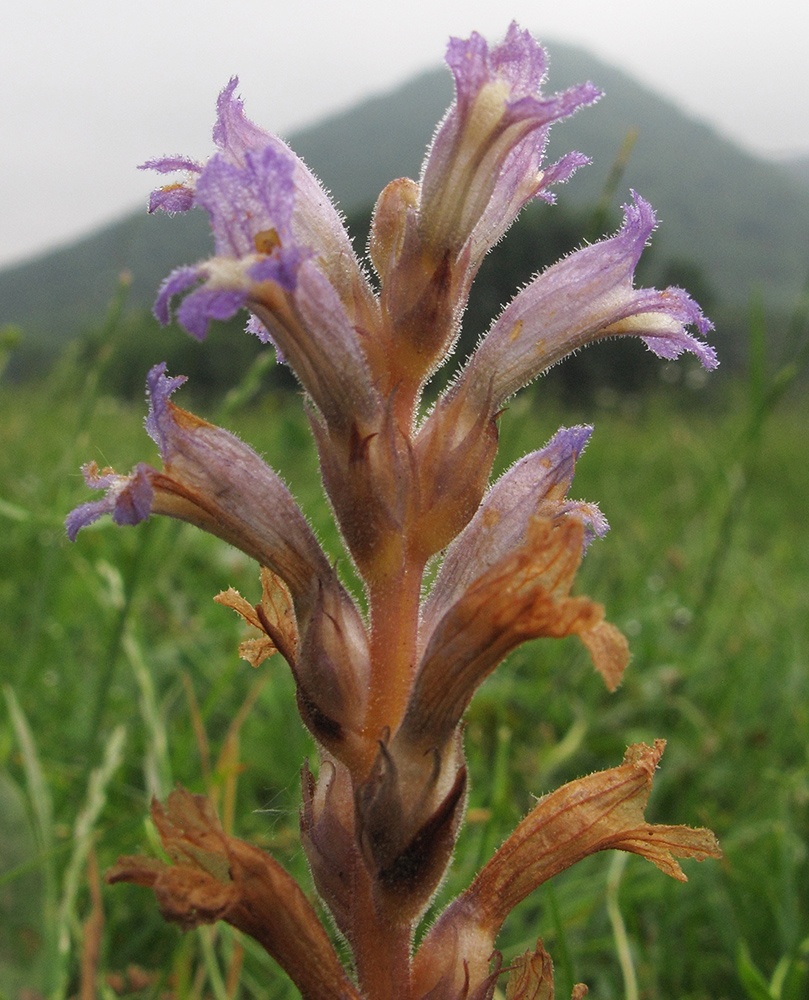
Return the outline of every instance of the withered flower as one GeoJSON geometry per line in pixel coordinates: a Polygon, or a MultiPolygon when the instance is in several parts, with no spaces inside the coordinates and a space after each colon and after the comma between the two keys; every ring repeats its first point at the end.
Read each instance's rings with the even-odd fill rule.
{"type": "Polygon", "coordinates": [[[186,930],[221,919],[258,940],[290,976],[304,996],[326,1000],[333,997],[356,998],[360,996],[344,972],[331,943],[312,906],[296,882],[268,854],[234,837],[225,835],[207,798],[179,789],[170,794],[165,806],[153,801],[151,815],[172,864],[145,857],[121,857],[106,876],[108,883],[126,881],[152,888],[164,918],[186,930]],[[300,961],[301,953],[308,955],[306,963],[300,961]]]}

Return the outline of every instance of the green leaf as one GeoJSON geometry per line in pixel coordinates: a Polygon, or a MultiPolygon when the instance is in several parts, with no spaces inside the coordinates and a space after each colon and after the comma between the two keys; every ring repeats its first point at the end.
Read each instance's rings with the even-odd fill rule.
{"type": "Polygon", "coordinates": [[[748,997],[752,1000],[779,1000],[778,996],[772,992],[768,983],[753,961],[746,943],[742,940],[738,944],[736,960],[737,973],[748,997]]]}

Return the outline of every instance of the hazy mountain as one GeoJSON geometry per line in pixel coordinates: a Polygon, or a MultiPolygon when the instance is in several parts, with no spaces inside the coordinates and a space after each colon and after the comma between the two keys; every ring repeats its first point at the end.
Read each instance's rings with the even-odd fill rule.
{"type": "MultiPolygon", "coordinates": [[[[660,261],[690,260],[699,265],[719,299],[729,305],[746,304],[752,287],[759,287],[771,307],[788,308],[802,285],[809,260],[809,184],[782,167],[749,156],[703,123],[685,116],[671,103],[583,51],[552,43],[550,86],[555,89],[590,78],[606,92],[599,105],[554,128],[549,151],[553,159],[573,147],[591,156],[594,163],[581,171],[558,193],[571,207],[596,203],[628,131],[637,129],[637,141],[616,193],[616,208],[633,187],[652,202],[663,224],[655,239],[655,254],[660,261]]],[[[0,322],[20,323],[32,339],[61,342],[99,316],[110,298],[120,271],[127,270],[133,275],[130,303],[150,305],[157,285],[174,265],[206,257],[211,246],[206,217],[201,211],[171,219],[140,212],[66,247],[0,273],[0,322]]],[[[436,70],[292,136],[290,140],[349,214],[368,207],[385,184],[398,175],[417,176],[425,148],[452,95],[451,78],[445,70],[436,70]]]]}
{"type": "Polygon", "coordinates": [[[809,156],[801,156],[781,161],[779,165],[784,172],[794,181],[796,181],[809,195],[809,156]]]}

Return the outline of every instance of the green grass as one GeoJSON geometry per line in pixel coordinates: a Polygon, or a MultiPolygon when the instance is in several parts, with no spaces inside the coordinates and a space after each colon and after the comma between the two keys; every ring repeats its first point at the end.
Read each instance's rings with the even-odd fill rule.
{"type": "MultiPolygon", "coordinates": [[[[576,588],[605,603],[608,617],[630,637],[634,659],[618,693],[607,694],[576,640],[534,642],[520,649],[486,682],[467,715],[473,818],[464,829],[443,900],[463,886],[539,795],[577,776],[619,763],[627,743],[661,737],[669,740],[647,815],[654,821],[710,826],[723,842],[722,862],[686,863],[689,884],[674,883],[638,857],[617,865],[609,854],[589,858],[528,899],[508,923],[499,942],[507,959],[542,936],[555,959],[559,998],[583,980],[599,998],[640,998],[782,998],[805,997],[809,923],[809,647],[807,519],[809,406],[799,398],[786,400],[748,436],[749,391],[729,381],[672,395],[671,390],[563,414],[539,383],[521,394],[501,419],[501,468],[545,442],[560,423],[594,422],[597,429],[576,473],[574,495],[600,502],[613,530],[587,554],[576,588]]],[[[300,764],[313,747],[295,716],[293,683],[280,657],[253,671],[235,652],[244,632],[236,616],[211,600],[230,584],[255,600],[259,592],[257,569],[238,553],[187,526],[157,521],[126,531],[102,522],[69,544],[61,520],[87,493],[77,468],[90,458],[124,471],[155,453],[141,426],[145,407],[103,396],[103,357],[85,373],[68,361],[40,386],[6,387],[0,400],[0,668],[6,696],[0,714],[0,926],[0,996],[15,1000],[25,987],[49,999],[78,995],[83,940],[101,943],[96,996],[287,998],[295,993],[262,953],[224,927],[184,936],[160,920],[150,893],[132,886],[99,887],[97,876],[121,854],[155,850],[155,835],[147,819],[149,798],[180,782],[194,791],[213,790],[237,834],[268,849],[308,887],[309,878],[297,835],[300,764]]],[[[317,464],[298,398],[284,393],[230,406],[225,422],[281,471],[334,557],[341,553],[317,477],[317,464]]],[[[179,402],[195,409],[184,389],[179,402]]]]}

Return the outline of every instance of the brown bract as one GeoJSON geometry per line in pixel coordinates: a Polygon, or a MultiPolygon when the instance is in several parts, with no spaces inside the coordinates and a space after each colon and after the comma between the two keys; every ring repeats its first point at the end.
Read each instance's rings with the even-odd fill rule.
{"type": "Polygon", "coordinates": [[[268,854],[238,839],[225,835],[208,799],[179,789],[171,793],[165,806],[153,800],[152,816],[172,865],[146,857],[121,857],[105,877],[109,883],[124,881],[152,887],[164,918],[181,926],[185,930],[222,919],[257,940],[284,969],[307,1000],[358,1000],[359,994],[346,975],[316,913],[295,880],[268,854]]]}
{"type": "Polygon", "coordinates": [[[401,737],[425,751],[430,745],[442,746],[459,722],[476,688],[513,648],[532,638],[578,635],[590,651],[595,665],[612,691],[617,685],[629,657],[627,641],[619,631],[603,621],[604,607],[588,598],[568,596],[582,556],[584,526],[577,517],[566,517],[557,522],[545,517],[535,517],[529,527],[524,544],[500,560],[473,583],[437,624],[429,640],[402,725],[401,737]]]}
{"type": "MultiPolygon", "coordinates": [[[[512,962],[510,975],[506,989],[506,1000],[554,1000],[553,968],[550,956],[545,949],[540,938],[533,952],[527,951],[512,962]]],[[[585,984],[576,984],[573,988],[571,1000],[580,1000],[589,992],[585,984]]]]}
{"type": "Polygon", "coordinates": [[[232,587],[213,598],[217,603],[233,609],[250,625],[264,634],[258,638],[246,640],[239,645],[239,655],[254,667],[258,667],[263,661],[278,651],[294,666],[298,641],[297,625],[289,591],[282,579],[265,567],[261,568],[262,597],[258,605],[252,605],[232,587]]]}
{"type": "Polygon", "coordinates": [[[497,934],[507,914],[535,888],[588,855],[607,849],[619,849],[644,856],[667,874],[683,882],[687,879],[674,857],[702,859],[722,856],[716,838],[709,830],[646,823],[643,813],[665,742],[659,739],[653,746],[638,743],[629,747],[621,765],[577,780],[542,798],[477,876],[468,889],[446,909],[424,941],[415,958],[414,976],[417,996],[431,995],[431,1000],[455,1000],[463,994],[463,985],[468,976],[470,988],[486,980],[497,934]],[[431,992],[437,983],[446,984],[438,993],[431,992]]]}

